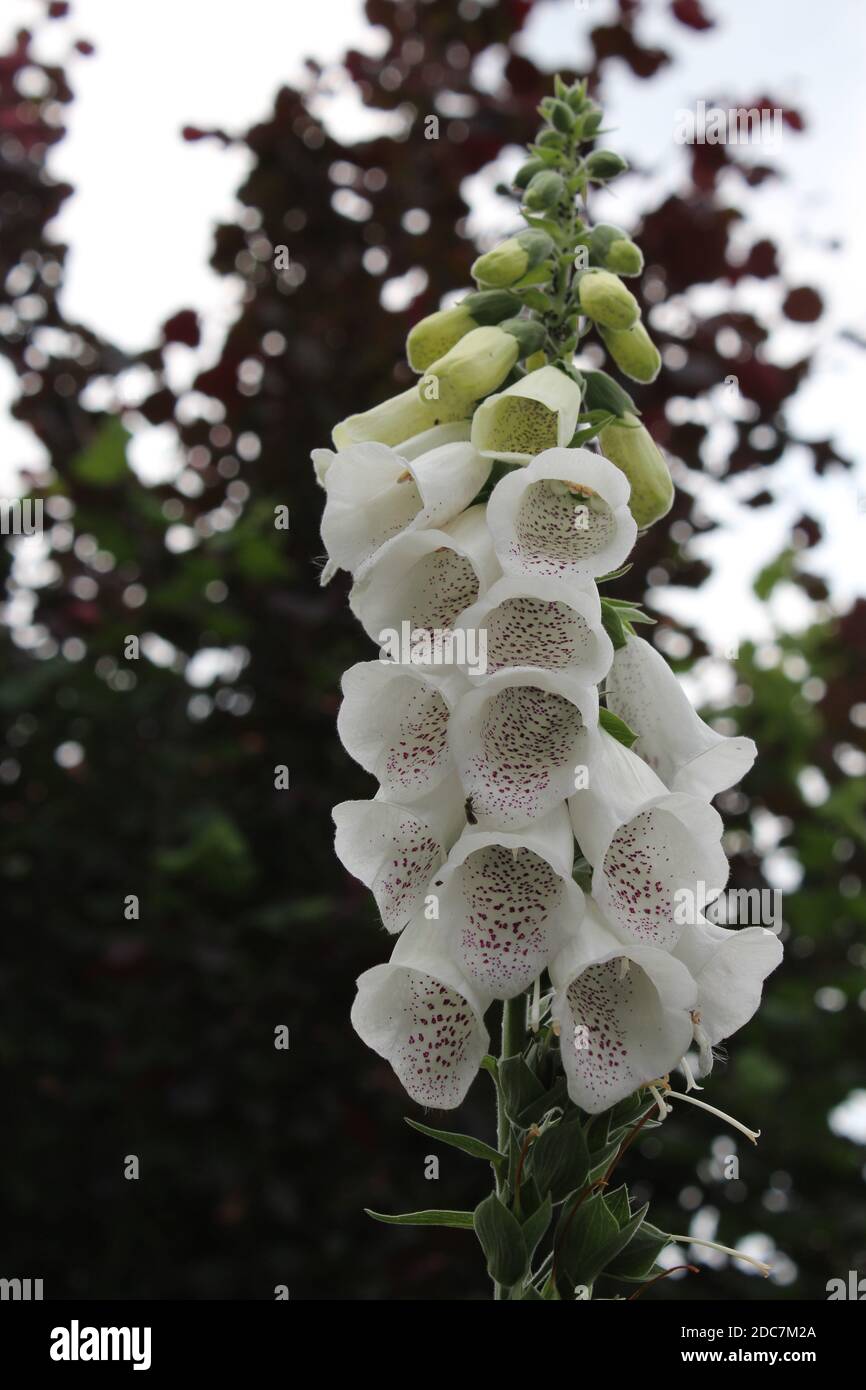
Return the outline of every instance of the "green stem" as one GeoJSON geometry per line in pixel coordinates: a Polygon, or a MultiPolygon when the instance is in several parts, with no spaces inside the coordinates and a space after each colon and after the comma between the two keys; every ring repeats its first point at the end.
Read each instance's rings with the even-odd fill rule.
{"type": "MultiPolygon", "coordinates": [[[[526,997],[522,994],[514,998],[503,1002],[502,1017],[500,1060],[522,1053],[526,1039],[526,997]]],[[[497,1086],[497,1137],[499,1151],[510,1156],[513,1141],[510,1121],[506,1113],[501,1089],[497,1086]]],[[[497,1282],[494,1286],[494,1299],[499,1302],[507,1297],[508,1289],[497,1282]]],[[[500,1195],[507,1199],[510,1191],[500,1188],[500,1195]]]]}

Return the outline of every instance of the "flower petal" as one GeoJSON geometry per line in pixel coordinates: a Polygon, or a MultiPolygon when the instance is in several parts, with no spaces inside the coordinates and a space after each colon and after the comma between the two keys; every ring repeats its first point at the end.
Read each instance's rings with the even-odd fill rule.
{"type": "Polygon", "coordinates": [[[359,662],[344,673],[342,685],[344,697],[337,719],[338,733],[347,751],[360,765],[377,777],[388,798],[403,803],[416,801],[439,785],[453,768],[447,734],[450,712],[466,684],[460,675],[441,676],[385,661],[359,662]]]}
{"type": "Polygon", "coordinates": [[[332,812],[336,829],[335,850],[344,867],[373,891],[386,930],[396,934],[423,909],[431,878],[444,862],[448,851],[465,824],[462,790],[455,774],[433,793],[409,806],[387,801],[379,795],[372,801],[346,801],[336,806],[332,812]]]}
{"type": "Polygon", "coordinates": [[[679,791],[709,800],[719,792],[734,785],[750,770],[756,756],[755,743],[747,737],[726,737],[716,732],[700,718],[662,655],[643,639],[629,635],[625,646],[616,652],[607,685],[607,703],[639,736],[635,748],[672,791],[679,791]]]}
{"type": "Polygon", "coordinates": [[[475,505],[441,529],[410,531],[391,539],[361,568],[350,595],[350,606],[371,639],[382,643],[385,630],[399,632],[404,621],[414,630],[441,631],[451,628],[459,613],[475,601],[500,572],[485,521],[485,507],[475,505]]]}
{"type": "Polygon", "coordinates": [[[707,1055],[707,1045],[714,1046],[744,1026],[756,1012],[760,1004],[764,979],[781,963],[783,952],[781,942],[775,933],[763,927],[749,927],[738,930],[728,930],[710,922],[702,921],[685,928],[674,954],[689,970],[696,982],[698,991],[696,1030],[703,1030],[704,1058],[710,1064],[702,1066],[702,1072],[708,1070],[712,1060],[707,1055]]]}
{"type": "Polygon", "coordinates": [[[408,529],[416,530],[448,523],[468,506],[485,482],[492,465],[463,440],[442,444],[416,456],[410,447],[411,458],[381,443],[352,444],[327,460],[321,450],[316,459],[316,472],[327,494],[321,532],[332,565],[355,573],[392,537],[408,529]]]}
{"type": "Polygon", "coordinates": [[[686,889],[697,902],[702,886],[708,902],[722,891],[728,878],[728,862],[721,846],[722,822],[717,812],[706,802],[668,790],[636,755],[602,731],[597,755],[591,765],[589,786],[576,792],[568,802],[575,834],[584,855],[593,866],[593,894],[614,930],[622,937],[669,949],[675,945],[683,928],[676,895],[686,889]]]}
{"type": "Polygon", "coordinates": [[[680,1060],[690,1045],[692,1030],[690,1014],[697,997],[696,985],[683,965],[667,952],[648,946],[622,944],[608,930],[592,900],[587,900],[585,917],[575,940],[551,963],[550,972],[555,991],[553,1014],[560,1024],[560,1048],[571,1100],[591,1114],[599,1113],[632,1094],[639,1087],[669,1072],[680,1060]]]}
{"type": "Polygon", "coordinates": [[[494,675],[462,697],[453,714],[449,734],[456,764],[478,824],[486,828],[518,827],[551,810],[574,790],[578,750],[592,749],[598,717],[597,691],[561,675],[539,670],[531,673],[507,671],[494,675]],[[587,738],[579,737],[588,728],[587,738]]]}
{"type": "Polygon", "coordinates": [[[633,547],[638,529],[628,508],[629,486],[623,474],[604,458],[585,449],[553,448],[539,454],[532,463],[505,476],[494,489],[488,505],[488,522],[502,569],[508,573],[584,580],[608,573],[621,564],[633,547]]]}
{"type": "Polygon", "coordinates": [[[540,668],[565,673],[584,685],[597,685],[609,669],[614,656],[612,644],[602,624],[600,600],[593,584],[584,589],[557,579],[505,576],[494,583],[456,622],[455,630],[485,632],[488,674],[511,668],[540,668]]]}
{"type": "Polygon", "coordinates": [[[351,1012],[352,1023],[362,1040],[390,1063],[408,1094],[420,1105],[449,1110],[461,1104],[487,1050],[490,1040],[481,1018],[487,1001],[475,994],[443,952],[437,927],[414,921],[400,937],[390,960],[363,973],[357,982],[358,992],[351,1012]]]}
{"type": "Polygon", "coordinates": [[[463,974],[478,988],[498,998],[512,998],[531,984],[577,928],[583,913],[583,894],[571,877],[574,843],[565,803],[555,811],[519,832],[487,832],[467,828],[452,849],[447,862],[431,886],[439,891],[439,914],[448,949],[463,974]]]}

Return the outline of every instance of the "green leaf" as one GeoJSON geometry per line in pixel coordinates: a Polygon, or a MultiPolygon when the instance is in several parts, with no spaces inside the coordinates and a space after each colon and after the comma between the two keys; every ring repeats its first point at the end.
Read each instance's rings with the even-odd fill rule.
{"type": "Polygon", "coordinates": [[[576,1285],[591,1285],[606,1263],[605,1253],[609,1245],[620,1233],[615,1219],[604,1203],[601,1193],[587,1197],[578,1205],[578,1197],[566,1204],[561,1214],[557,1229],[555,1263],[559,1288],[570,1297],[576,1285]]]}
{"type": "Polygon", "coordinates": [[[599,707],[599,722],[602,728],[611,736],[621,743],[627,748],[631,748],[636,741],[638,736],[621,718],[605,707],[599,707]]]}
{"type": "Polygon", "coordinates": [[[630,396],[613,378],[603,371],[585,371],[586,387],[585,401],[587,408],[603,410],[619,418],[623,417],[626,413],[641,414],[630,396]]]}
{"type": "Polygon", "coordinates": [[[619,568],[600,577],[596,580],[597,585],[607,582],[613,581],[624,576],[633,566],[632,562],[628,562],[619,568]]]}
{"type": "Polygon", "coordinates": [[[430,1127],[408,1117],[404,1117],[406,1123],[415,1130],[433,1139],[458,1149],[471,1156],[489,1161],[495,1165],[505,1162],[507,1158],[485,1142],[471,1136],[430,1127]]]}
{"type": "Polygon", "coordinates": [[[545,1094],[544,1088],[521,1055],[502,1059],[499,1066],[499,1081],[509,1118],[516,1123],[520,1122],[522,1110],[545,1094]]]}
{"type": "Polygon", "coordinates": [[[529,308],[537,312],[546,313],[554,308],[553,300],[543,291],[537,288],[530,287],[521,292],[521,299],[529,308]]]}
{"type": "Polygon", "coordinates": [[[365,1208],[365,1213],[373,1219],[386,1224],[402,1226],[436,1226],[463,1229],[474,1229],[473,1213],[464,1211],[434,1210],[426,1210],[394,1215],[378,1213],[365,1208]]]}
{"type": "Polygon", "coordinates": [[[552,1203],[549,1195],[523,1223],[521,1227],[528,1260],[532,1259],[537,1246],[549,1227],[552,1215],[552,1203]]]}
{"type": "Polygon", "coordinates": [[[83,482],[96,487],[111,487],[127,475],[126,447],[131,435],[118,418],[114,417],[108,420],[85,449],[72,460],[70,467],[73,474],[83,482]]]}
{"type": "Polygon", "coordinates": [[[544,1090],[541,1095],[531,1101],[518,1115],[518,1124],[523,1128],[539,1122],[546,1113],[556,1107],[564,1109],[567,1103],[567,1084],[564,1077],[559,1077],[552,1087],[548,1090],[544,1090]]]}
{"type": "Polygon", "coordinates": [[[516,1218],[495,1193],[491,1193],[477,1207],[474,1214],[474,1228],[487,1260],[488,1273],[496,1283],[510,1287],[523,1278],[528,1262],[528,1253],[521,1227],[516,1218]]]}
{"type": "Polygon", "coordinates": [[[572,1204],[566,1204],[558,1227],[564,1232],[557,1244],[557,1278],[561,1289],[571,1290],[578,1285],[592,1285],[610,1262],[629,1244],[641,1226],[648,1208],[647,1203],[620,1229],[602,1194],[598,1193],[585,1200],[569,1222],[568,1214],[572,1204]]]}
{"type": "Polygon", "coordinates": [[[590,1160],[585,1138],[580,1123],[573,1121],[559,1123],[547,1129],[531,1146],[529,1156],[531,1172],[541,1193],[549,1192],[554,1201],[560,1201],[573,1191],[584,1186],[587,1180],[590,1160]]]}
{"type": "Polygon", "coordinates": [[[605,1202],[617,1221],[618,1226],[622,1228],[631,1218],[631,1209],[626,1184],[621,1184],[618,1188],[604,1194],[605,1202]]]}

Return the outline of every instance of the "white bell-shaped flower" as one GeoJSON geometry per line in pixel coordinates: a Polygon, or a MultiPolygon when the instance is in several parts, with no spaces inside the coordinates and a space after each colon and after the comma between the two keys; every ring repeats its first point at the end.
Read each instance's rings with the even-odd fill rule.
{"type": "MultiPolygon", "coordinates": [[[[597,685],[609,671],[614,654],[612,643],[602,624],[600,599],[595,585],[589,584],[584,588],[557,579],[508,576],[499,579],[455,622],[455,631],[483,635],[487,675],[506,669],[545,669],[565,674],[586,685],[597,685]]],[[[480,678],[464,665],[467,676],[476,682],[480,678]]]]}
{"type": "MultiPolygon", "coordinates": [[[[399,451],[380,443],[359,443],[335,453],[315,451],[314,464],[327,496],[320,531],[329,556],[321,581],[326,583],[339,567],[354,573],[390,538],[406,530],[441,526],[453,519],[470,504],[486,480],[492,465],[463,440],[436,444],[420,454],[405,444],[399,451]]],[[[437,430],[424,435],[440,437],[437,430]]]]}
{"type": "Polygon", "coordinates": [[[649,945],[624,944],[612,934],[591,898],[587,900],[585,916],[575,937],[549,967],[555,993],[551,1012],[559,1025],[561,1054],[571,1100],[591,1114],[599,1113],[629,1096],[638,1088],[670,1072],[688,1049],[692,1035],[691,1013],[697,1001],[697,986],[685,966],[669,953],[649,945]]]}
{"type": "Polygon", "coordinates": [[[438,895],[439,921],[453,959],[472,985],[496,998],[510,999],[531,985],[577,929],[583,915],[583,894],[572,878],[574,842],[566,806],[563,802],[556,810],[519,831],[484,831],[468,827],[454,845],[443,869],[434,877],[430,890],[438,895]]]}
{"type": "Polygon", "coordinates": [[[454,774],[432,793],[408,806],[385,799],[381,792],[372,800],[345,801],[334,807],[335,851],[345,868],[373,892],[386,931],[397,934],[423,909],[431,878],[444,862],[447,854],[465,825],[464,798],[458,778],[454,774]]]}
{"type": "Polygon", "coordinates": [[[700,1075],[706,1075],[712,1068],[712,1048],[737,1031],[751,1019],[760,1005],[764,980],[781,962],[783,954],[782,943],[774,932],[760,926],[731,930],[700,919],[696,924],[686,926],[674,952],[675,956],[685,965],[696,982],[698,993],[693,1019],[694,1035],[700,1054],[700,1075]]]}
{"type": "Polygon", "coordinates": [[[462,696],[452,716],[449,733],[454,759],[474,817],[486,829],[519,827],[552,810],[572,792],[586,774],[583,765],[591,755],[597,733],[598,691],[562,674],[541,671],[501,671],[462,696]]]}
{"type": "Polygon", "coordinates": [[[453,1109],[462,1102],[490,1044],[482,1019],[490,1000],[474,992],[444,950],[442,932],[436,923],[414,920],[398,940],[389,962],[377,965],[360,976],[350,1021],[364,1042],[388,1061],[411,1098],[421,1105],[439,1109],[453,1109]]]}
{"type": "Polygon", "coordinates": [[[625,645],[616,652],[606,688],[608,706],[639,735],[633,750],[645,759],[669,789],[708,799],[739,782],[752,766],[757,752],[754,742],[746,736],[726,737],[716,732],[700,718],[662,655],[644,640],[630,635],[625,645]]]}
{"type": "Polygon", "coordinates": [[[613,571],[624,561],[634,545],[637,528],[628,506],[630,487],[623,473],[600,455],[583,448],[552,448],[538,455],[531,463],[504,476],[493,490],[488,505],[488,522],[502,569],[507,573],[584,581],[613,571]]]}
{"type": "Polygon", "coordinates": [[[467,684],[460,674],[443,676],[387,661],[358,662],[345,672],[342,683],[344,698],[337,719],[338,734],[346,750],[365,769],[377,777],[387,798],[402,803],[414,802],[439,786],[454,768],[447,737],[450,712],[467,684]]]}
{"type": "Polygon", "coordinates": [[[729,869],[721,843],[722,821],[715,809],[703,800],[669,791],[653,771],[635,754],[602,730],[600,737],[601,756],[596,752],[592,758],[588,785],[576,791],[569,801],[573,827],[582,852],[593,867],[592,891],[605,917],[620,937],[671,950],[682,932],[684,894],[691,894],[693,902],[711,902],[726,885],[729,869]]]}
{"type": "Polygon", "coordinates": [[[478,598],[501,573],[486,524],[484,505],[472,506],[443,528],[407,531],[387,542],[361,569],[350,594],[350,606],[369,636],[381,644],[383,632],[401,632],[404,622],[414,631],[443,631],[451,628],[458,615],[478,598]]]}

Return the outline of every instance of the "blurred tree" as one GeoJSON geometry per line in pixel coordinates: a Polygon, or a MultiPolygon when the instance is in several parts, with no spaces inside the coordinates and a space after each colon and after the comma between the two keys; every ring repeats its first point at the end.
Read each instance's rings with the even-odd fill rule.
{"type": "MultiPolygon", "coordinates": [[[[240,140],[253,155],[238,221],[218,228],[212,265],[243,282],[242,310],[215,361],[185,390],[172,364],[200,342],[196,312],[180,307],[153,348],[134,359],[64,318],[58,299],[65,252],[44,231],[69,191],[45,171],[71,93],[62,70],[40,64],[25,33],[0,64],[0,350],[20,378],[14,413],[46,446],[51,468],[37,483],[50,521],[42,556],[35,541],[10,546],[3,650],[2,857],[8,944],[0,984],[0,1039],[8,1114],[2,1168],[8,1270],[44,1276],[47,1296],[270,1298],[277,1283],[299,1298],[486,1298],[486,1276],[458,1233],[371,1228],[360,1208],[428,1204],[423,1138],[398,1125],[405,1102],[387,1067],[358,1044],[347,1021],[354,977],[388,949],[362,889],[344,875],[331,853],[331,804],[369,791],[368,779],[343,756],[334,733],[339,673],[368,649],[349,617],[340,583],[318,589],[320,495],[307,459],[338,419],[406,385],[401,349],[408,326],[468,280],[473,254],[461,184],[530,131],[549,77],[511,47],[532,5],[368,0],[367,15],[389,35],[380,58],[348,53],[344,67],[360,101],[392,119],[388,135],[343,145],[322,124],[334,78],[311,63],[305,90],[281,89],[271,116],[242,137],[187,128],[187,139],[240,140]],[[146,487],[129,463],[129,433],[151,423],[177,440],[176,480],[146,487]],[[122,409],[122,373],[135,364],[150,384],[138,410],[122,409]],[[501,79],[481,83],[478,56],[502,63],[501,79]],[[140,1180],[124,1179],[126,1155],[139,1155],[140,1180]],[[288,534],[273,524],[281,506],[291,509],[288,534]],[[291,1030],[288,1052],[274,1046],[280,1024],[291,1030]],[[274,785],[279,766],[290,769],[290,791],[274,785]]],[[[724,1103],[765,1128],[765,1145],[744,1159],[741,1185],[716,1186],[706,1167],[710,1128],[672,1116],[658,1162],[649,1143],[630,1162],[669,1209],[686,1185],[722,1208],[725,1239],[765,1230],[799,1266],[798,1283],[755,1291],[823,1298],[824,1279],[862,1261],[864,1198],[856,1179],[856,1149],[827,1131],[825,1112],[854,1085],[857,909],[850,895],[863,854],[862,782],[848,776],[837,747],[864,743],[848,717],[866,636],[859,608],[837,625],[827,616],[803,639],[779,639],[780,667],[744,648],[733,720],[762,743],[763,760],[735,805],[735,882],[757,882],[756,816],[771,811],[806,876],[786,915],[800,939],[760,1021],[736,1047],[724,1103]],[[803,802],[800,772],[818,767],[831,790],[823,803],[803,802]],[[815,984],[845,991],[847,1009],[815,1011],[815,984]],[[804,688],[813,676],[828,687],[816,700],[804,688]],[[787,674],[789,654],[807,663],[800,676],[787,674]]],[[[776,367],[766,353],[770,320],[731,309],[701,317],[687,298],[693,285],[768,279],[781,312],[800,322],[822,312],[814,290],[785,285],[773,244],[758,239],[743,260],[732,248],[732,229],[746,214],[729,203],[732,175],[747,191],[774,171],[741,163],[735,146],[694,146],[682,191],[646,208],[639,233],[649,267],[641,288],[666,367],[640,400],[649,428],[688,473],[703,469],[711,431],[703,414],[670,413],[670,398],[709,399],[736,373],[744,404],[716,476],[766,467],[793,442],[783,410],[810,366],[776,367]]],[[[644,542],[621,592],[702,583],[708,571],[686,544],[713,524],[681,488],[674,512],[644,542]]],[[[621,0],[617,23],[591,28],[593,90],[616,59],[647,80],[671,58],[640,43],[638,0],[621,0]]],[[[722,1268],[653,1296],[738,1297],[744,1275],[722,1268]]],[[[479,1192],[473,1164],[453,1155],[440,1176],[450,1206],[474,1205],[479,1192]]],[[[697,33],[712,23],[696,0],[676,0],[671,13],[697,33]]],[[[478,1082],[466,1118],[481,1134],[489,1124],[490,1099],[478,1082]]],[[[830,440],[810,447],[817,472],[838,461],[830,440]]],[[[691,633],[683,662],[707,651],[691,633]]],[[[771,475],[753,505],[773,498],[771,475]]],[[[688,1218],[659,1209],[674,1230],[688,1218]]],[[[820,603],[819,581],[798,578],[820,603]]]]}

